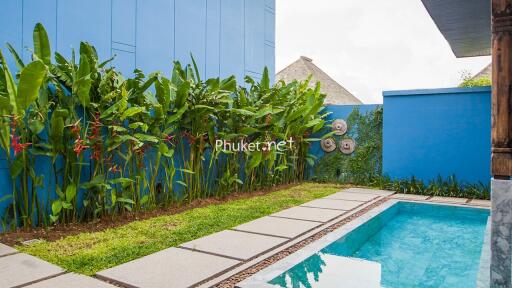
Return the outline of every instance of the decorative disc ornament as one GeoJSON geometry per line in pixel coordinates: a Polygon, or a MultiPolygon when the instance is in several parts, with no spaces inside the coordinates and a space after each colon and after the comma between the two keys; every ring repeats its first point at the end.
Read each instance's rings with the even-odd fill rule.
{"type": "Polygon", "coordinates": [[[334,133],[334,134],[339,136],[344,135],[347,131],[347,123],[342,119],[336,119],[332,124],[332,130],[334,133]]]}
{"type": "Polygon", "coordinates": [[[343,139],[340,144],[340,151],[344,154],[348,155],[353,153],[355,149],[356,144],[354,140],[352,139],[343,139]]]}
{"type": "Polygon", "coordinates": [[[327,152],[331,152],[335,150],[336,148],[336,143],[334,139],[332,138],[328,138],[326,139],[322,139],[320,144],[323,151],[327,152]]]}

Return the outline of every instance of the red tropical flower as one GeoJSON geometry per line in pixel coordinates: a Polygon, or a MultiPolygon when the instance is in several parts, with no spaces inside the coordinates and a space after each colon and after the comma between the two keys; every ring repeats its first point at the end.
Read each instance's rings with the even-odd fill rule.
{"type": "Polygon", "coordinates": [[[114,165],[110,167],[109,170],[111,172],[115,174],[115,173],[119,173],[121,171],[119,167],[116,165],[114,165]]]}
{"type": "Polygon", "coordinates": [[[79,137],[75,140],[74,145],[74,151],[77,155],[78,156],[85,150],[90,147],[85,145],[85,141],[79,137]]]}
{"type": "Polygon", "coordinates": [[[11,144],[14,150],[14,155],[16,155],[21,152],[23,152],[26,148],[32,144],[32,143],[19,143],[20,137],[18,136],[13,135],[11,140],[11,144]]]}

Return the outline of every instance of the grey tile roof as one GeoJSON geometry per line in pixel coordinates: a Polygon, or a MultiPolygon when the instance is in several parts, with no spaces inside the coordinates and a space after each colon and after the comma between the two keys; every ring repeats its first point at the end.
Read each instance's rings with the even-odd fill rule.
{"type": "Polygon", "coordinates": [[[492,78],[492,64],[490,64],[488,65],[478,73],[474,76],[473,75],[472,79],[487,78],[492,78]]]}
{"type": "Polygon", "coordinates": [[[311,88],[315,86],[317,82],[321,82],[321,92],[327,95],[324,104],[337,105],[362,104],[362,102],[313,63],[311,59],[302,55],[298,60],[294,62],[276,74],[276,81],[282,80],[286,83],[290,83],[294,80],[302,81],[307,79],[311,74],[312,78],[310,84],[311,88]]]}

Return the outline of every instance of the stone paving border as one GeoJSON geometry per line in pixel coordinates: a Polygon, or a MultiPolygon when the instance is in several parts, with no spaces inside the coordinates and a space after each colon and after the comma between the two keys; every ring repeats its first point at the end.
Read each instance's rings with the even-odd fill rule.
{"type": "Polygon", "coordinates": [[[346,211],[352,210],[362,205],[369,201],[362,202],[356,201],[344,200],[328,198],[321,198],[299,205],[302,207],[309,207],[327,209],[346,211]]]}
{"type": "Polygon", "coordinates": [[[51,278],[64,274],[65,272],[62,268],[27,254],[21,253],[18,253],[0,258],[0,287],[22,287],[51,278]]]}
{"type": "Polygon", "coordinates": [[[107,283],[94,278],[78,274],[72,273],[67,273],[59,276],[55,277],[30,285],[22,287],[31,288],[115,288],[117,287],[107,283]]]}
{"type": "Polygon", "coordinates": [[[263,217],[243,224],[233,228],[233,230],[246,232],[269,236],[279,237],[286,238],[290,239],[295,238],[321,225],[321,223],[314,222],[294,219],[272,217],[268,216],[263,217]]]}
{"type": "Polygon", "coordinates": [[[180,248],[169,248],[158,252],[126,263],[97,273],[99,279],[114,283],[129,288],[159,288],[163,287],[170,288],[178,288],[194,286],[200,281],[223,273],[240,263],[240,261],[227,258],[189,250],[180,248]]]}
{"type": "Polygon", "coordinates": [[[270,250],[287,241],[287,239],[256,234],[230,230],[226,230],[182,244],[178,247],[185,248],[194,251],[212,254],[225,257],[229,257],[235,260],[242,261],[247,260],[270,250]]]}
{"type": "Polygon", "coordinates": [[[324,223],[329,221],[344,214],[346,211],[340,211],[310,207],[297,206],[273,214],[268,217],[277,217],[281,218],[294,219],[324,223]]]}
{"type": "Polygon", "coordinates": [[[18,253],[18,251],[17,250],[13,248],[8,246],[1,243],[0,244],[0,257],[3,257],[12,255],[18,253]]]}

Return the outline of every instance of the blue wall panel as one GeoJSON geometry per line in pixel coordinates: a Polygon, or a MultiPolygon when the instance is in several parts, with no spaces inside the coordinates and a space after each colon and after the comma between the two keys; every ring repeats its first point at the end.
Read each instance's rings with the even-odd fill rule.
{"type": "Polygon", "coordinates": [[[57,27],[57,0],[23,0],[23,57],[24,62],[29,62],[31,59],[32,52],[26,50],[26,48],[33,50],[33,29],[38,22],[43,24],[51,40],[51,45],[52,51],[57,50],[57,35],[56,31],[57,27]]]}
{"type": "Polygon", "coordinates": [[[243,82],[245,66],[244,62],[245,58],[244,53],[245,48],[244,33],[244,1],[236,0],[221,0],[221,18],[220,65],[220,77],[226,77],[232,75],[236,76],[239,82],[243,82]]]}
{"type": "Polygon", "coordinates": [[[396,179],[414,176],[425,181],[433,179],[440,175],[444,177],[448,177],[454,174],[460,180],[471,183],[481,182],[487,184],[490,178],[490,155],[491,143],[490,139],[491,121],[491,90],[488,86],[483,88],[460,88],[404,91],[384,92],[383,162],[383,172],[396,179]]]}
{"type": "Polygon", "coordinates": [[[221,0],[207,0],[207,13],[206,36],[206,78],[214,77],[218,77],[220,73],[220,50],[221,6],[221,0]]]}
{"type": "Polygon", "coordinates": [[[135,63],[136,59],[135,54],[136,53],[130,52],[127,50],[112,49],[113,56],[114,54],[115,56],[115,60],[112,64],[112,66],[116,68],[117,71],[121,71],[123,74],[129,76],[129,77],[133,77],[133,72],[135,68],[135,63]]]}
{"type": "Polygon", "coordinates": [[[265,65],[265,53],[264,49],[265,35],[265,25],[261,25],[265,20],[265,0],[245,0],[245,52],[245,66],[246,72],[252,72],[261,74],[265,65]]]}
{"type": "Polygon", "coordinates": [[[159,71],[169,76],[172,69],[172,63],[174,59],[174,0],[144,0],[143,3],[138,3],[137,10],[137,67],[145,71],[159,71]]]}
{"type": "Polygon", "coordinates": [[[2,0],[0,11],[0,49],[2,49],[4,55],[11,70],[15,72],[15,65],[14,61],[6,51],[7,51],[5,44],[10,43],[20,54],[23,46],[22,33],[23,35],[22,24],[22,1],[18,0],[2,0]]]}
{"type": "Polygon", "coordinates": [[[136,14],[137,0],[112,0],[112,41],[115,42],[135,46],[136,44],[135,29],[136,31],[136,14]]]}
{"type": "MultiPolygon", "coordinates": [[[[252,75],[257,79],[261,78],[263,67],[268,66],[272,82],[275,71],[275,0],[86,0],[1,0],[0,5],[0,43],[11,42],[27,62],[32,54],[23,47],[32,47],[32,31],[35,24],[41,22],[46,28],[50,37],[53,50],[59,52],[69,59],[73,48],[78,53],[80,41],[86,41],[95,46],[102,61],[119,54],[111,64],[116,67],[123,67],[123,74],[132,74],[132,67],[140,68],[147,73],[160,71],[169,76],[172,69],[172,61],[178,60],[185,64],[191,64],[190,53],[194,55],[202,76],[214,77],[235,75],[242,84],[245,75],[252,75]],[[133,55],[121,54],[119,52],[135,53],[133,55]]],[[[8,57],[9,65],[15,70],[14,62],[8,57]]]]}
{"type": "MultiPolygon", "coordinates": [[[[265,0],[264,21],[264,60],[265,63],[275,63],[275,0],[265,0]]],[[[271,81],[274,82],[275,73],[270,73],[271,81]]],[[[269,65],[270,72],[274,71],[274,66],[270,67],[269,65]]]]}
{"type": "Polygon", "coordinates": [[[87,1],[75,0],[58,1],[57,42],[58,48],[61,53],[68,57],[71,55],[71,48],[73,48],[78,52],[81,41],[89,42],[95,46],[100,59],[107,60],[111,55],[111,1],[101,0],[89,0],[87,1]]]}
{"type": "Polygon", "coordinates": [[[203,78],[205,76],[206,40],[206,16],[207,0],[175,0],[175,53],[176,60],[181,62],[183,64],[191,63],[191,53],[197,64],[200,73],[203,78]]]}

